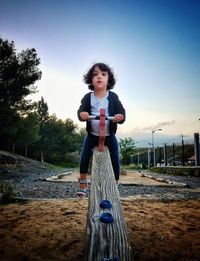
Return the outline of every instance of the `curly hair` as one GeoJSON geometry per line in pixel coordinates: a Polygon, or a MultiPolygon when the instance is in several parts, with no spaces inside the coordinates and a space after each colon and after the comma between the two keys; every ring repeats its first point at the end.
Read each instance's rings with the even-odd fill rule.
{"type": "Polygon", "coordinates": [[[88,87],[90,90],[94,90],[94,88],[92,84],[92,80],[93,74],[95,67],[99,67],[100,70],[104,72],[108,72],[108,81],[107,90],[113,89],[116,82],[116,80],[113,72],[109,66],[103,63],[95,63],[89,70],[87,73],[87,74],[84,75],[83,80],[87,85],[88,83],[88,87]]]}

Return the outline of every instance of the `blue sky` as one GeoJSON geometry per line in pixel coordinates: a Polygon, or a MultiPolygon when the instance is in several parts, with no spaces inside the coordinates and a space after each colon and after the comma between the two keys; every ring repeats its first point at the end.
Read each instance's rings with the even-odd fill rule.
{"type": "Polygon", "coordinates": [[[133,137],[142,146],[151,142],[151,131],[161,127],[161,132],[156,132],[155,145],[179,140],[182,133],[186,139],[192,138],[194,132],[199,132],[200,128],[200,79],[200,0],[134,0],[130,1],[124,0],[92,0],[53,0],[44,1],[18,0],[1,0],[0,5],[1,12],[0,21],[0,34],[4,39],[13,40],[18,51],[28,48],[35,48],[41,60],[40,67],[43,73],[42,80],[36,83],[39,92],[31,98],[38,101],[42,95],[49,106],[49,112],[62,119],[70,118],[81,127],[86,126],[79,122],[76,115],[82,96],[89,90],[82,80],[83,76],[93,63],[101,61],[109,64],[114,70],[117,80],[114,90],[119,96],[126,110],[127,116],[126,122],[118,128],[118,137],[133,137]]]}

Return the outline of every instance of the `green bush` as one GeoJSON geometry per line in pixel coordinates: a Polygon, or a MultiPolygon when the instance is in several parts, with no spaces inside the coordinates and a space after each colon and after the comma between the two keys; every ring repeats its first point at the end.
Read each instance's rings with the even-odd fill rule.
{"type": "Polygon", "coordinates": [[[15,190],[14,192],[14,187],[12,183],[8,181],[4,181],[1,185],[0,183],[0,193],[2,193],[1,202],[2,203],[7,203],[13,201],[13,200],[16,195],[15,190]]]}

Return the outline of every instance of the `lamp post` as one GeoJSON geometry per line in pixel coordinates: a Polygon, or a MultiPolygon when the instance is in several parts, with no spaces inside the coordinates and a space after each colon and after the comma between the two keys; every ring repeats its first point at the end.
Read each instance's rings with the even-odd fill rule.
{"type": "Polygon", "coordinates": [[[153,166],[157,165],[156,164],[156,157],[155,152],[154,139],[154,133],[158,131],[162,131],[162,129],[158,128],[160,129],[152,130],[152,143],[153,157],[153,166]]]}
{"type": "Polygon", "coordinates": [[[140,161],[140,153],[137,153],[137,164],[139,167],[140,161]]]}

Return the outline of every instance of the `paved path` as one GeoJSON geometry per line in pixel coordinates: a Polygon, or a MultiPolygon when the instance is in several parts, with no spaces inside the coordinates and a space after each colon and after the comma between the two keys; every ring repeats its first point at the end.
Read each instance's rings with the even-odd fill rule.
{"type": "MultiPolygon", "coordinates": [[[[200,178],[180,176],[175,176],[163,174],[157,174],[146,171],[139,172],[137,171],[128,171],[128,175],[121,175],[119,189],[120,197],[128,199],[151,199],[166,200],[177,199],[200,198],[200,178]],[[156,178],[158,178],[163,181],[157,181],[156,178]],[[145,177],[141,174],[147,175],[145,177]]],[[[19,196],[23,198],[48,198],[46,199],[55,198],[74,198],[79,187],[77,180],[79,175],[77,171],[72,171],[71,173],[61,179],[56,180],[51,178],[53,176],[62,176],[63,172],[53,172],[45,171],[43,172],[21,173],[17,173],[12,172],[8,173],[0,173],[0,182],[4,181],[8,181],[12,182],[19,196]],[[46,177],[53,181],[45,181],[46,177]]],[[[67,170],[63,173],[69,173],[71,170],[67,170]]]]}

